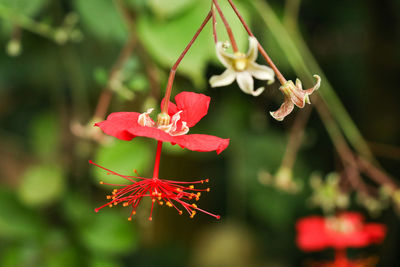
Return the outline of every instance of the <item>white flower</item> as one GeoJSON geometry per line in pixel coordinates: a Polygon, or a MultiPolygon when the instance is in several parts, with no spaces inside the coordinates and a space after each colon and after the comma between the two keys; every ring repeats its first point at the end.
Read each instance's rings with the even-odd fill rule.
{"type": "Polygon", "coordinates": [[[218,58],[227,69],[220,75],[215,75],[210,78],[209,82],[212,87],[217,87],[229,85],[236,80],[240,88],[243,92],[255,96],[259,96],[264,90],[264,86],[254,90],[254,82],[252,76],[260,80],[269,80],[268,84],[274,83],[274,73],[272,69],[266,66],[260,65],[255,62],[258,54],[258,42],[255,37],[249,36],[249,49],[247,54],[237,52],[232,55],[225,52],[223,43],[219,41],[216,45],[216,53],[218,58]]]}

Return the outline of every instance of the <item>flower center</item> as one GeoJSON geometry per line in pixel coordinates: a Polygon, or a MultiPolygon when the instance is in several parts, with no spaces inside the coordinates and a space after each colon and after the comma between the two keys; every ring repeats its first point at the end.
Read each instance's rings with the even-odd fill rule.
{"type": "Polygon", "coordinates": [[[335,217],[327,219],[326,224],[327,228],[335,232],[341,233],[344,234],[348,234],[355,231],[356,229],[356,225],[351,221],[345,218],[338,218],[335,217]]]}
{"type": "Polygon", "coordinates": [[[236,53],[235,54],[235,58],[233,64],[234,67],[236,71],[243,71],[247,69],[248,65],[248,61],[245,54],[241,53],[242,52],[238,52],[236,53]]]}
{"type": "Polygon", "coordinates": [[[157,126],[168,126],[170,123],[170,116],[168,114],[164,113],[159,113],[157,117],[157,126]]]}
{"type": "Polygon", "coordinates": [[[164,113],[158,114],[157,119],[157,124],[152,120],[149,115],[153,109],[150,109],[143,113],[138,117],[138,124],[142,126],[149,127],[155,127],[171,135],[172,136],[176,136],[183,135],[188,133],[189,129],[186,122],[181,120],[180,114],[182,111],[175,113],[171,118],[168,114],[164,113]]]}

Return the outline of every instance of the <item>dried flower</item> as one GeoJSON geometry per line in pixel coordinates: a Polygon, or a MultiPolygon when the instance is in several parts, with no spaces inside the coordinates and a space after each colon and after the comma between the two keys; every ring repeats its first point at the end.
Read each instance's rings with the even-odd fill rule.
{"type": "Polygon", "coordinates": [[[300,108],[304,107],[306,103],[311,104],[309,97],[314,91],[319,89],[321,81],[320,75],[313,75],[317,80],[316,84],[312,88],[304,90],[302,88],[302,84],[300,80],[296,78],[296,85],[290,80],[288,81],[279,88],[284,95],[284,101],[278,110],[270,113],[273,118],[279,121],[281,121],[288,115],[293,111],[295,105],[300,108]]]}
{"type": "Polygon", "coordinates": [[[175,97],[176,105],[170,102],[168,106],[168,114],[159,114],[157,122],[154,122],[149,116],[151,109],[142,114],[135,112],[118,112],[110,114],[105,121],[94,124],[101,128],[103,132],[119,139],[128,141],[138,136],[149,137],[164,142],[169,142],[190,150],[202,152],[215,151],[219,154],[229,146],[229,139],[223,139],[215,136],[200,134],[187,134],[189,128],[193,126],[204,117],[207,113],[210,101],[210,97],[204,95],[191,92],[182,92],[175,97]]]}
{"type": "Polygon", "coordinates": [[[137,176],[130,176],[122,175],[89,161],[92,164],[108,172],[108,174],[119,176],[133,183],[129,185],[112,184],[101,182],[99,183],[114,186],[121,188],[112,190],[112,194],[107,196],[108,202],[102,206],[95,209],[96,212],[105,207],[112,207],[122,203],[123,207],[131,206],[132,210],[128,220],[132,220],[132,216],[136,214],[136,210],[143,198],[147,197],[150,198],[152,202],[149,220],[152,220],[152,215],[155,203],[161,206],[165,205],[176,209],[180,215],[183,214],[184,209],[193,219],[197,211],[210,215],[218,219],[221,217],[199,208],[196,204],[187,202],[193,200],[199,200],[202,191],[210,192],[210,188],[202,189],[196,189],[194,184],[203,184],[208,182],[208,179],[191,182],[186,182],[166,180],[155,177],[151,178],[145,178],[137,176]]]}
{"type": "Polygon", "coordinates": [[[260,80],[268,80],[269,84],[274,82],[274,73],[272,69],[266,66],[260,65],[255,62],[258,54],[258,42],[255,37],[249,36],[249,49],[247,54],[237,52],[232,55],[225,52],[223,43],[219,41],[216,45],[216,53],[218,58],[227,69],[220,75],[215,75],[210,78],[209,82],[212,87],[217,87],[229,85],[236,80],[240,88],[244,93],[256,96],[260,95],[264,90],[264,86],[254,90],[254,82],[252,76],[260,80]]]}

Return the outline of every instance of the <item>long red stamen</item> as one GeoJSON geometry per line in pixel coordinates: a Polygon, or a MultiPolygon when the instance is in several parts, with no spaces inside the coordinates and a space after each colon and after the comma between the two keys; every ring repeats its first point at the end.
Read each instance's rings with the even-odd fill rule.
{"type": "MultiPolygon", "coordinates": [[[[199,208],[198,208],[196,204],[187,203],[191,200],[199,200],[201,193],[199,192],[209,191],[209,188],[203,189],[199,189],[195,188],[194,184],[201,184],[208,181],[209,179],[190,182],[186,182],[158,179],[160,178],[149,178],[137,177],[138,181],[133,180],[133,177],[128,177],[133,184],[127,185],[123,185],[113,184],[113,186],[122,187],[119,189],[113,189],[112,194],[107,196],[110,201],[94,210],[97,212],[101,209],[108,206],[113,207],[123,202],[123,206],[132,206],[132,211],[128,219],[131,220],[132,216],[136,214],[136,209],[141,202],[143,198],[147,197],[151,199],[152,203],[150,213],[149,220],[152,220],[152,216],[154,208],[154,203],[158,203],[160,206],[164,204],[169,207],[173,207],[177,210],[179,214],[183,213],[182,209],[178,208],[177,203],[187,211],[191,218],[193,218],[197,211],[204,213],[219,219],[221,217],[199,208]]],[[[127,176],[116,173],[92,162],[90,162],[108,172],[123,178],[127,178],[127,176]]],[[[159,163],[159,157],[156,156],[156,164],[159,163]]],[[[161,154],[161,144],[158,149],[161,154]]]]}

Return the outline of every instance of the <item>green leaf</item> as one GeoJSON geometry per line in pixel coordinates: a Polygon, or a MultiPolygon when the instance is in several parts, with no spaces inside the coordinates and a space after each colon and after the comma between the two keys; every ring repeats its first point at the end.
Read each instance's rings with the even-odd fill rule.
{"type": "Polygon", "coordinates": [[[41,225],[38,217],[30,210],[20,204],[17,200],[14,193],[9,191],[6,189],[0,187],[0,237],[8,238],[12,239],[17,238],[27,238],[37,236],[41,229],[41,225]]]}
{"type": "Polygon", "coordinates": [[[122,265],[118,264],[115,260],[100,258],[102,257],[95,256],[90,262],[89,266],[94,267],[118,267],[122,265]]]}
{"type": "Polygon", "coordinates": [[[47,3],[47,0],[0,0],[0,5],[2,5],[17,13],[29,16],[32,16],[38,13],[43,6],[47,3]]]}
{"type": "Polygon", "coordinates": [[[124,24],[123,18],[116,8],[112,1],[108,0],[75,0],[74,2],[77,10],[85,27],[94,35],[106,41],[113,41],[124,42],[127,37],[127,30],[124,24]]]}
{"type": "MultiPolygon", "coordinates": [[[[138,27],[138,34],[144,44],[153,57],[157,61],[166,68],[171,68],[193,36],[206,16],[210,8],[210,3],[207,1],[198,1],[198,3],[184,12],[182,15],[174,17],[168,20],[162,20],[146,15],[139,16],[138,27]]],[[[177,72],[188,76],[197,86],[201,87],[205,86],[204,76],[207,63],[211,60],[216,60],[215,49],[212,34],[212,28],[209,23],[193,45],[182,61],[177,72]]],[[[235,32],[235,36],[239,46],[246,52],[248,39],[239,21],[231,11],[228,12],[228,7],[227,3],[222,3],[222,8],[227,11],[225,14],[235,32]]],[[[219,22],[217,28],[219,35],[221,41],[227,40],[227,36],[223,28],[223,24],[219,22]]],[[[247,12],[240,4],[239,7],[247,21],[250,23],[248,19],[247,12]]]]}
{"type": "MultiPolygon", "coordinates": [[[[152,150],[149,147],[143,140],[135,139],[132,141],[126,141],[116,140],[110,145],[99,148],[94,162],[108,169],[124,175],[135,175],[133,171],[135,169],[143,176],[147,173],[154,159],[152,150]]],[[[127,184],[130,182],[118,176],[111,175],[107,175],[107,172],[100,168],[93,166],[92,168],[94,178],[98,181],[102,181],[110,183],[123,184],[127,184]]],[[[156,147],[154,143],[154,152],[156,147]]]]}
{"type": "Polygon", "coordinates": [[[175,15],[181,12],[187,8],[187,7],[192,6],[197,2],[199,1],[193,0],[182,0],[178,1],[174,0],[148,0],[147,3],[150,8],[151,8],[152,12],[156,14],[158,17],[167,18],[175,15]]]}
{"type": "Polygon", "coordinates": [[[62,196],[65,188],[65,178],[62,169],[56,166],[50,165],[43,165],[39,166],[35,166],[30,168],[24,173],[19,186],[17,194],[22,202],[28,206],[46,206],[51,204],[62,196]]]}
{"type": "Polygon", "coordinates": [[[59,141],[60,133],[60,129],[59,120],[54,113],[46,113],[41,115],[34,119],[31,125],[30,134],[31,138],[30,139],[33,150],[38,156],[42,158],[49,159],[54,158],[57,151],[60,140],[59,141]]]}
{"type": "Polygon", "coordinates": [[[85,224],[81,229],[81,233],[80,233],[83,244],[90,250],[97,253],[109,255],[122,253],[133,250],[137,245],[137,234],[133,224],[124,218],[123,219],[119,213],[109,210],[102,210],[100,214],[96,214],[90,224],[85,224]]]}

